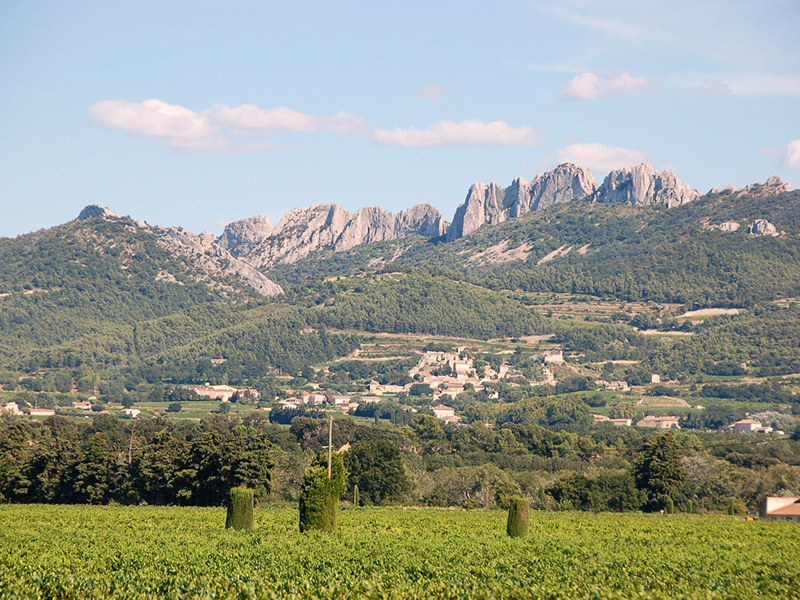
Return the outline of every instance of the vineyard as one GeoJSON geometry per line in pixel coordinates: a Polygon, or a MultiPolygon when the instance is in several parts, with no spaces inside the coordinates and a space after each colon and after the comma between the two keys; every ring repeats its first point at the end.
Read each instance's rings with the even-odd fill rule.
{"type": "Polygon", "coordinates": [[[800,531],[796,524],[748,522],[738,516],[533,513],[528,538],[507,538],[504,511],[379,508],[344,509],[338,534],[298,533],[296,509],[282,508],[256,510],[256,530],[248,533],[224,529],[225,511],[219,508],[189,508],[0,505],[0,599],[215,598],[690,598],[800,598],[800,531]]]}

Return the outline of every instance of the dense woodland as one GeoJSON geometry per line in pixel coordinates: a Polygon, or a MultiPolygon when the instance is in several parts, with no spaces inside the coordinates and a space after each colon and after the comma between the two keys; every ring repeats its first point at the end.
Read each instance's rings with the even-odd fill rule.
{"type": "MultiPolygon", "coordinates": [[[[690,501],[697,510],[727,510],[733,499],[737,510],[756,508],[765,496],[800,486],[800,442],[792,439],[749,440],[727,434],[699,434],[646,433],[633,429],[577,427],[570,410],[551,403],[561,416],[528,400],[490,429],[481,420],[464,427],[442,426],[430,415],[417,414],[405,425],[364,425],[348,419],[337,419],[333,429],[334,446],[352,445],[343,455],[348,481],[341,499],[352,502],[357,487],[359,504],[417,503],[434,506],[505,507],[510,497],[523,493],[540,509],[629,510],[663,510],[669,500],[684,510],[690,501]],[[563,423],[571,423],[573,431],[565,431],[563,423]]],[[[0,492],[4,501],[19,502],[221,505],[231,487],[245,485],[254,488],[259,502],[297,499],[303,470],[328,441],[326,421],[303,416],[294,417],[290,427],[275,424],[259,414],[243,419],[223,415],[195,422],[177,422],[161,419],[127,422],[108,415],[98,415],[89,423],[76,423],[58,416],[36,423],[4,415],[0,419],[0,492]]]]}

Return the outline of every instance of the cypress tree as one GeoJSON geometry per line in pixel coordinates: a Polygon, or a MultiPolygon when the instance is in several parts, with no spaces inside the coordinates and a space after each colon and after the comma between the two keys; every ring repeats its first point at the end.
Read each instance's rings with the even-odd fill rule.
{"type": "Polygon", "coordinates": [[[692,514],[693,512],[693,504],[692,500],[688,500],[686,506],[686,513],[688,514],[692,514]]]}
{"type": "Polygon", "coordinates": [[[538,493],[538,509],[542,511],[545,507],[546,501],[545,491],[544,486],[540,486],[538,493]]]}
{"type": "Polygon", "coordinates": [[[729,501],[728,510],[728,514],[731,515],[735,515],[735,501],[732,497],[729,501]]]}
{"type": "Polygon", "coordinates": [[[305,471],[299,499],[299,527],[301,532],[312,530],[335,531],[338,523],[339,499],[346,488],[346,474],[341,455],[335,453],[332,457],[332,476],[328,479],[327,460],[327,454],[323,453],[318,455],[313,463],[305,471]]]}
{"type": "Polygon", "coordinates": [[[527,537],[529,525],[528,506],[527,501],[523,498],[517,496],[510,498],[507,526],[507,534],[512,537],[527,537]]]}
{"type": "Polygon", "coordinates": [[[671,498],[667,498],[666,507],[666,513],[669,514],[674,514],[675,510],[674,509],[674,502],[671,498]]]}
{"type": "Polygon", "coordinates": [[[254,490],[240,487],[230,489],[227,507],[226,528],[233,528],[238,530],[254,528],[254,517],[253,513],[254,499],[254,490]]]}
{"type": "Polygon", "coordinates": [[[353,494],[353,505],[355,506],[359,506],[360,499],[359,494],[359,489],[358,484],[354,485],[353,494]]]}

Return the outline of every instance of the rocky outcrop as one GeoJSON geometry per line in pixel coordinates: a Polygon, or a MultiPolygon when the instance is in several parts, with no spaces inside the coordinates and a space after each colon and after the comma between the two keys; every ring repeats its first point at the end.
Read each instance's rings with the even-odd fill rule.
{"type": "Polygon", "coordinates": [[[285,214],[276,228],[258,242],[247,248],[233,246],[233,250],[254,266],[264,268],[280,263],[292,263],[320,250],[344,251],[361,244],[392,240],[413,235],[420,235],[431,238],[443,235],[448,226],[438,209],[428,204],[418,205],[396,214],[377,207],[366,207],[352,213],[335,204],[320,204],[305,208],[293,209],[285,214]]]}
{"type": "Polygon", "coordinates": [[[85,207],[79,214],[77,218],[79,220],[101,217],[102,218],[118,218],[118,215],[114,213],[107,208],[96,204],[92,204],[85,207]]]}
{"type": "Polygon", "coordinates": [[[647,164],[641,164],[633,167],[613,170],[606,177],[604,181],[595,194],[594,199],[599,202],[606,203],[623,203],[639,207],[655,204],[663,204],[670,208],[687,203],[699,197],[699,193],[681,182],[673,173],[666,171],[659,173],[647,164]]]}
{"type": "Polygon", "coordinates": [[[768,221],[764,219],[756,219],[748,228],[748,233],[753,236],[779,237],[779,233],[776,227],[768,221]]]}
{"type": "Polygon", "coordinates": [[[734,186],[728,185],[722,188],[714,187],[709,190],[709,194],[739,193],[739,195],[748,194],[756,194],[765,192],[776,193],[791,192],[791,184],[783,181],[780,176],[775,175],[768,178],[765,182],[755,183],[737,190],[734,186]]]}
{"type": "Polygon", "coordinates": [[[446,237],[449,242],[469,234],[485,224],[500,223],[526,213],[543,209],[594,194],[598,186],[591,172],[586,168],[566,163],[551,171],[537,175],[535,179],[529,183],[523,178],[517,178],[509,187],[504,188],[495,183],[488,184],[476,183],[472,185],[463,204],[458,207],[446,237]]]}
{"type": "Polygon", "coordinates": [[[220,246],[230,250],[235,256],[247,253],[264,238],[274,231],[275,227],[266,216],[261,215],[257,215],[252,217],[242,219],[228,224],[219,239],[220,246]]]}
{"type": "Polygon", "coordinates": [[[226,284],[220,283],[220,279],[229,278],[238,279],[265,297],[283,293],[282,287],[269,279],[248,263],[234,256],[217,242],[217,237],[208,231],[198,235],[176,228],[152,227],[153,231],[156,235],[160,245],[173,254],[190,259],[191,263],[199,272],[198,280],[203,281],[216,288],[224,288],[226,284]]]}

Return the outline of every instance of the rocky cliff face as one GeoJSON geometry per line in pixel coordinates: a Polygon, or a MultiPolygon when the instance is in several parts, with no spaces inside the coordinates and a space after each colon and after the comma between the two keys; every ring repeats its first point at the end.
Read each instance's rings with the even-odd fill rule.
{"type": "MultiPolygon", "coordinates": [[[[256,267],[263,268],[280,263],[293,263],[318,250],[344,251],[361,244],[397,239],[411,235],[421,235],[427,237],[442,236],[448,227],[439,210],[429,204],[417,205],[396,215],[378,207],[366,207],[352,213],[335,204],[320,204],[305,208],[293,209],[284,215],[277,227],[259,240],[240,245],[231,244],[231,237],[227,237],[225,242],[231,250],[256,267]]],[[[230,225],[225,229],[238,227],[237,223],[230,225]]]]}
{"type": "Polygon", "coordinates": [[[603,183],[596,192],[594,198],[597,202],[610,203],[615,202],[628,204],[639,207],[654,204],[664,204],[670,208],[687,203],[699,197],[699,193],[681,182],[673,173],[666,171],[659,173],[647,164],[642,164],[632,167],[613,170],[606,177],[603,183]]]}
{"type": "Polygon", "coordinates": [[[219,244],[223,247],[229,250],[236,256],[247,253],[265,237],[275,230],[275,227],[266,216],[257,215],[252,217],[239,220],[228,224],[219,239],[219,244]]]}
{"type": "Polygon", "coordinates": [[[156,227],[151,228],[158,238],[158,243],[173,254],[189,258],[199,272],[198,279],[206,281],[213,287],[220,287],[219,278],[234,278],[243,282],[265,297],[283,293],[282,287],[269,279],[245,261],[234,256],[218,242],[214,234],[207,232],[197,235],[178,228],[156,227]]]}
{"type": "Polygon", "coordinates": [[[500,223],[531,211],[542,210],[549,207],[593,194],[598,187],[591,172],[586,168],[566,163],[551,171],[537,175],[535,179],[529,183],[523,178],[517,178],[509,187],[504,188],[494,183],[487,185],[480,183],[473,184],[463,204],[458,207],[446,237],[448,242],[472,233],[482,225],[500,223]]]}

